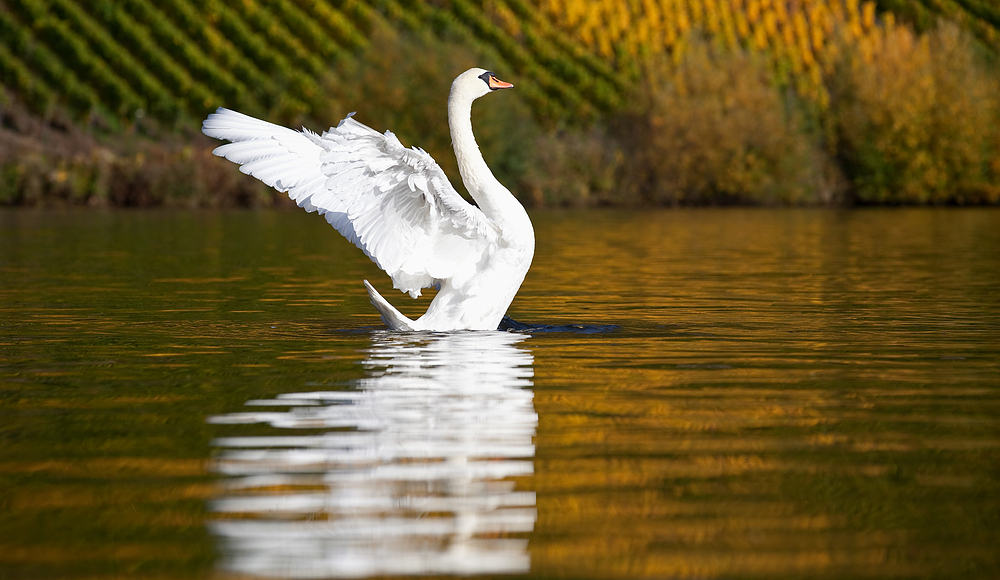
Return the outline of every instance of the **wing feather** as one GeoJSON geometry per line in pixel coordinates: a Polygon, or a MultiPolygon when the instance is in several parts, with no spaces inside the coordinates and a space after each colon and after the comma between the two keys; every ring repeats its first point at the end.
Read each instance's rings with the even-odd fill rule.
{"type": "Polygon", "coordinates": [[[379,133],[348,116],[337,126],[320,135],[306,130],[296,131],[222,108],[205,120],[202,131],[209,136],[230,141],[214,150],[215,154],[241,165],[241,170],[282,191],[307,211],[318,211],[329,223],[391,276],[395,287],[416,297],[422,288],[434,286],[472,266],[497,245],[499,228],[478,209],[461,198],[433,158],[421,149],[404,147],[392,132],[379,133]]]}

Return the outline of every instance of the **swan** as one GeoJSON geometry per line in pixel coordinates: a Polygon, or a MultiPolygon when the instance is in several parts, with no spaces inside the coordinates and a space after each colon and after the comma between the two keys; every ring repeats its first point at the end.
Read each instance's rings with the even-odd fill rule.
{"type": "Polygon", "coordinates": [[[416,331],[497,330],[529,268],[534,252],[534,232],[526,211],[509,190],[496,179],[483,158],[472,132],[471,109],[474,100],[494,91],[514,87],[485,69],[473,68],[459,75],[452,83],[448,103],[449,126],[462,181],[478,206],[466,202],[450,183],[440,166],[422,148],[405,148],[390,130],[382,134],[353,119],[354,112],[321,135],[307,129],[298,132],[221,107],[205,119],[202,129],[207,136],[230,142],[215,149],[213,153],[240,165],[240,170],[287,194],[304,210],[317,212],[391,277],[394,287],[417,299],[424,288],[437,287],[438,292],[423,315],[414,320],[403,315],[364,280],[371,301],[390,330],[416,331]]]}

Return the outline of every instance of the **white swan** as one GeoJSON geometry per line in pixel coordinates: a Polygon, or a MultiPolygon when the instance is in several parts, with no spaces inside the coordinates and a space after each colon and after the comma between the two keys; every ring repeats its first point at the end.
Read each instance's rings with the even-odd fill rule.
{"type": "Polygon", "coordinates": [[[400,313],[365,280],[371,300],[390,330],[496,330],[524,278],[534,254],[534,234],[527,213],[513,195],[494,177],[484,160],[472,133],[471,102],[494,90],[513,87],[484,69],[473,68],[459,75],[452,84],[448,104],[449,126],[463,183],[479,207],[471,205],[459,195],[435,160],[419,148],[404,148],[392,132],[379,133],[349,117],[320,136],[308,130],[295,131],[222,108],[203,121],[203,132],[210,137],[231,141],[213,152],[242,166],[240,170],[287,194],[307,211],[323,214],[329,223],[364,252],[392,278],[394,287],[417,298],[422,288],[437,287],[439,291],[423,316],[413,321],[400,313]]]}

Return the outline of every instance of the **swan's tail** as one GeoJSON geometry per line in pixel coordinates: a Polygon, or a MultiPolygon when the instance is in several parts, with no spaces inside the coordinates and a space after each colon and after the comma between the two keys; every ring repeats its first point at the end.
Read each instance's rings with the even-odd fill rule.
{"type": "Polygon", "coordinates": [[[379,294],[367,280],[363,280],[368,291],[371,302],[380,313],[383,320],[390,330],[405,331],[410,331],[417,330],[413,327],[415,322],[402,314],[379,294]]]}

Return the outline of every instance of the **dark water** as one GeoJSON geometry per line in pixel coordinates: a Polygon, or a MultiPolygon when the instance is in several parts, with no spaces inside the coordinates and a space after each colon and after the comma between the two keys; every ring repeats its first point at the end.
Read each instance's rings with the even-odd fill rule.
{"type": "Polygon", "coordinates": [[[383,332],[360,281],[367,277],[408,315],[422,311],[319,218],[295,212],[0,212],[0,578],[367,577],[421,574],[597,578],[998,577],[1000,563],[1000,210],[781,211],[707,210],[703,211],[534,213],[538,243],[534,265],[510,313],[518,321],[541,326],[522,332],[402,335],[383,332]]]}

